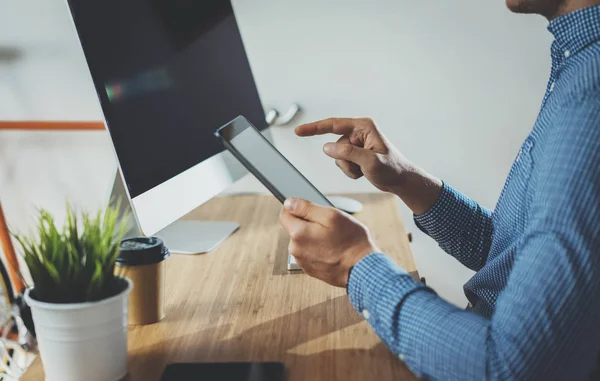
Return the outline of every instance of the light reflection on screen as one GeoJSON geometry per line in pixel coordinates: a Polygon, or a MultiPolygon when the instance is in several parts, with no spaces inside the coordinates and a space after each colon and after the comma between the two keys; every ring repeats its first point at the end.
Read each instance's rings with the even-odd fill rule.
{"type": "Polygon", "coordinates": [[[212,134],[217,128],[242,114],[261,130],[266,127],[265,116],[230,2],[225,0],[68,0],[91,74],[95,84],[110,133],[129,191],[133,197],[141,194],[223,150],[212,134]]]}
{"type": "Polygon", "coordinates": [[[144,72],[134,77],[106,84],[105,87],[108,99],[112,103],[132,97],[149,93],[163,91],[167,91],[173,86],[173,82],[169,75],[167,68],[161,68],[144,72]]]}

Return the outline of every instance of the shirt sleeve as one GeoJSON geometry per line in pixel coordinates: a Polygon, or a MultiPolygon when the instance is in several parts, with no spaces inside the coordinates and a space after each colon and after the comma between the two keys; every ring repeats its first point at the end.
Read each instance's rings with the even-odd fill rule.
{"type": "Polygon", "coordinates": [[[467,197],[450,186],[444,183],[443,189],[437,201],[429,211],[414,217],[416,225],[424,232],[437,241],[443,250],[454,257],[470,269],[477,271],[485,264],[490,248],[493,230],[492,219],[492,212],[467,197]]]}
{"type": "Polygon", "coordinates": [[[381,254],[373,254],[360,261],[351,273],[348,289],[350,299],[356,310],[362,313],[379,336],[417,375],[436,380],[543,380],[588,379],[598,363],[600,348],[600,301],[600,177],[600,101],[582,101],[578,105],[558,111],[558,119],[543,149],[538,184],[532,198],[528,227],[516,252],[514,264],[505,289],[498,297],[494,314],[490,319],[454,307],[408,276],[394,263],[381,254]]]}

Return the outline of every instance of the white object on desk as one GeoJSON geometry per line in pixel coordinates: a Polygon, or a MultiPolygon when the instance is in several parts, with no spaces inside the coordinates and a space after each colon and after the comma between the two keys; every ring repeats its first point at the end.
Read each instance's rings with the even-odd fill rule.
{"type": "Polygon", "coordinates": [[[220,221],[199,221],[179,220],[168,226],[155,234],[156,237],[161,238],[167,247],[175,254],[183,254],[192,255],[205,253],[209,253],[227,238],[239,229],[240,225],[236,222],[220,221]]]}
{"type": "Polygon", "coordinates": [[[295,257],[288,253],[288,262],[287,269],[290,271],[300,271],[302,270],[298,265],[296,262],[295,257]]]}
{"type": "Polygon", "coordinates": [[[110,381],[123,379],[128,372],[127,351],[127,316],[128,296],[133,286],[132,282],[126,279],[128,285],[119,294],[99,301],[66,304],[41,302],[31,297],[31,289],[27,290],[24,297],[26,302],[30,307],[40,349],[41,358],[44,365],[45,377],[46,381],[110,381]]]}
{"type": "Polygon", "coordinates": [[[354,214],[362,211],[363,207],[362,203],[354,199],[346,197],[336,196],[328,196],[327,198],[336,208],[341,210],[350,214],[354,214]]]}

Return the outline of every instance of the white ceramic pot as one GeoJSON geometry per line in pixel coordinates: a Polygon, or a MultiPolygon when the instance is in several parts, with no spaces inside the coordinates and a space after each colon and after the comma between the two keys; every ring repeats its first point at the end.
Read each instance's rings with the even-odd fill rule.
{"type": "Polygon", "coordinates": [[[70,304],[54,304],[37,301],[29,294],[34,289],[26,290],[25,299],[31,310],[45,375],[47,381],[118,381],[127,375],[127,317],[128,297],[133,284],[127,279],[127,287],[119,294],[101,301],[70,304]]]}

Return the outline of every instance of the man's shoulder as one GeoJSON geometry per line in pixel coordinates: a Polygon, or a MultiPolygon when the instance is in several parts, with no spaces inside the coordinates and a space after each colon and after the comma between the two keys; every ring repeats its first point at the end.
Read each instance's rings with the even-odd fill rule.
{"type": "MultiPolygon", "coordinates": [[[[552,151],[560,146],[572,149],[574,158],[587,155],[594,158],[596,166],[599,160],[596,152],[600,147],[600,40],[571,57],[564,67],[560,75],[551,104],[548,110],[550,116],[545,135],[552,151]]],[[[581,165],[589,165],[589,161],[581,161],[581,165]]]]}
{"type": "Polygon", "coordinates": [[[571,101],[579,99],[595,99],[600,101],[600,41],[597,41],[580,52],[572,58],[571,62],[566,66],[561,79],[566,87],[566,91],[564,101],[568,103],[571,101]]]}

